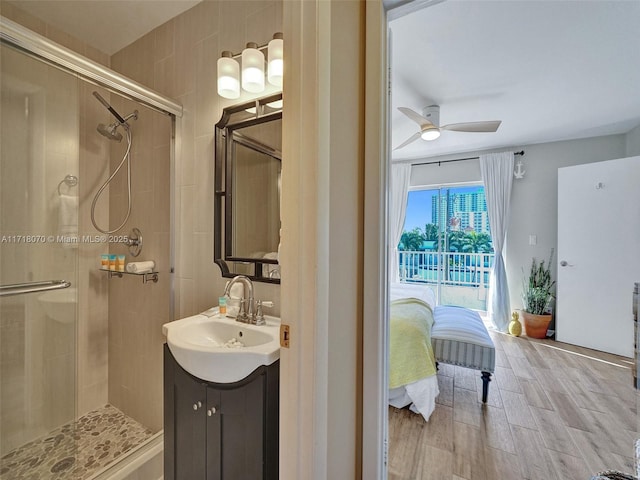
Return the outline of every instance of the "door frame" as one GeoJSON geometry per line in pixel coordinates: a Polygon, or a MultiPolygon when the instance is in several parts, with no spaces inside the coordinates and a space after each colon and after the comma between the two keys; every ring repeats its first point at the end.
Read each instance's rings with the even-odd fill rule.
{"type": "Polygon", "coordinates": [[[390,102],[389,55],[389,30],[386,7],[381,3],[366,2],[366,34],[365,127],[364,238],[363,292],[362,375],[362,479],[387,479],[388,423],[388,321],[389,315],[388,280],[388,220],[390,160],[390,129],[389,106],[390,102]]]}

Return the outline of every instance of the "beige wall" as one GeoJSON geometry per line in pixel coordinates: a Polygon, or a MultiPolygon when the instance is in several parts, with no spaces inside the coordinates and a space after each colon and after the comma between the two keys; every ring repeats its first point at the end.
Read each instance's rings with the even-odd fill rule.
{"type": "MultiPolygon", "coordinates": [[[[180,318],[200,312],[216,304],[227,280],[221,276],[219,267],[213,263],[213,184],[214,126],[226,106],[256,98],[243,93],[240,99],[233,101],[222,99],[216,93],[216,62],[221,50],[240,52],[249,40],[263,45],[282,28],[282,3],[277,1],[205,1],[149,33],[113,57],[112,68],[180,102],[184,108],[184,117],[178,121],[177,129],[180,140],[177,154],[175,203],[176,221],[175,228],[176,234],[175,317],[180,318]]],[[[275,301],[275,307],[268,312],[279,316],[280,308],[279,285],[255,284],[255,298],[275,301]]]]}
{"type": "MultiPolygon", "coordinates": [[[[277,1],[205,1],[155,30],[131,46],[154,54],[146,56],[144,71],[134,78],[179,101],[184,106],[184,115],[178,127],[181,142],[177,156],[176,171],[176,246],[175,317],[180,318],[200,312],[216,304],[227,279],[222,278],[218,266],[213,263],[213,189],[214,126],[226,106],[256,98],[243,93],[240,99],[233,101],[223,99],[216,94],[216,62],[221,50],[240,52],[249,40],[264,45],[282,26],[282,3],[277,1]]],[[[255,284],[255,298],[275,301],[276,306],[267,313],[278,315],[280,311],[279,285],[255,284]]],[[[125,74],[132,75],[132,70],[124,70],[125,74]]]]}
{"type": "MultiPolygon", "coordinates": [[[[162,325],[170,320],[170,157],[171,123],[170,117],[112,95],[112,105],[123,117],[138,109],[138,120],[130,120],[132,139],[131,155],[132,199],[131,215],[122,230],[113,234],[117,238],[127,234],[136,226],[143,234],[143,247],[139,257],[132,257],[125,245],[115,242],[110,243],[109,253],[124,254],[127,262],[135,261],[154,260],[159,276],[157,283],[150,282],[144,283],[141,276],[125,275],[121,278],[114,277],[109,280],[109,348],[108,402],[154,431],[162,429],[162,402],[149,399],[162,399],[162,325]]],[[[109,187],[109,224],[112,229],[121,224],[127,212],[128,198],[125,164],[109,187]]],[[[111,143],[111,171],[115,171],[127,148],[126,132],[121,131],[124,137],[121,143],[111,143]]],[[[118,65],[127,55],[126,51],[112,56],[112,64],[118,65]]],[[[100,226],[106,230],[106,221],[100,226]]]]}
{"type": "MultiPolygon", "coordinates": [[[[179,141],[175,171],[176,179],[175,201],[176,231],[175,319],[201,312],[216,304],[225,282],[213,260],[213,189],[214,125],[219,120],[222,108],[230,103],[223,103],[216,93],[216,61],[221,50],[241,51],[247,41],[266,43],[276,31],[281,31],[281,4],[277,2],[220,2],[202,3],[164,24],[113,56],[110,62],[113,69],[182,103],[185,115],[178,122],[179,141]]],[[[139,218],[143,235],[158,235],[158,247],[145,247],[144,257],[163,262],[160,282],[156,285],[142,285],[138,279],[128,279],[126,290],[123,282],[111,282],[110,317],[110,401],[154,429],[161,427],[161,402],[149,408],[148,398],[161,398],[161,348],[162,342],[161,325],[168,321],[169,275],[168,253],[169,243],[169,183],[168,160],[162,160],[168,152],[166,125],[155,125],[154,131],[162,133],[145,141],[141,119],[133,125],[139,142],[149,142],[155,153],[148,158],[134,152],[133,165],[141,169],[138,174],[134,169],[135,203],[146,202],[154,213],[163,218],[139,218]],[[145,365],[133,379],[130,366],[134,362],[145,365]],[[135,325],[146,325],[149,329],[139,328],[135,325]]],[[[255,298],[276,301],[276,307],[270,313],[279,313],[279,286],[256,284],[255,298]]],[[[115,212],[127,198],[112,190],[111,212],[113,225],[115,212]]],[[[133,218],[128,223],[133,226],[138,222],[133,218]]],[[[117,158],[112,155],[112,169],[117,158]]],[[[121,108],[128,114],[130,106],[121,108]]],[[[243,96],[238,102],[249,100],[243,96]]]]}

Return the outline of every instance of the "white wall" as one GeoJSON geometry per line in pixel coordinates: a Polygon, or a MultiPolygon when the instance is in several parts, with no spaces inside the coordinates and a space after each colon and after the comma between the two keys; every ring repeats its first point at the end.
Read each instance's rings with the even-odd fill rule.
{"type": "MultiPolygon", "coordinates": [[[[515,158],[523,161],[526,173],[524,179],[514,181],[511,202],[511,216],[506,245],[505,255],[512,310],[521,307],[521,298],[522,268],[528,269],[532,257],[542,260],[548,258],[551,248],[557,248],[557,169],[563,167],[620,158],[633,154],[627,149],[629,144],[636,145],[625,135],[608,136],[531,145],[513,149],[516,150],[525,149],[525,156],[515,158]],[[529,234],[537,235],[537,245],[533,246],[529,245],[529,234]]],[[[412,169],[411,186],[447,183],[481,181],[478,160],[445,164],[416,166],[412,169]]],[[[469,152],[461,156],[472,157],[483,152],[469,152]]],[[[640,132],[637,132],[637,148],[640,148],[640,132]]],[[[557,258],[554,258],[552,273],[555,279],[555,266],[557,258]]]]}
{"type": "MultiPolygon", "coordinates": [[[[478,160],[471,160],[440,164],[440,166],[436,164],[413,166],[411,172],[410,187],[417,187],[433,185],[441,185],[455,183],[481,182],[481,174],[478,160]]],[[[458,158],[475,156],[475,154],[464,154],[458,158]]],[[[446,160],[446,158],[456,158],[454,157],[438,157],[439,160],[446,160]]],[[[433,162],[433,159],[426,159],[425,162],[433,162]]]]}
{"type": "Polygon", "coordinates": [[[626,145],[626,156],[636,156],[640,155],[640,124],[636,128],[630,131],[625,135],[626,145]]]}

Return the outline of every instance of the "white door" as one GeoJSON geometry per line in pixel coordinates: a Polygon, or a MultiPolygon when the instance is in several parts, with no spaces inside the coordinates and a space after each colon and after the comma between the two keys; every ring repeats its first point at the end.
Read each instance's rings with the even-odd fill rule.
{"type": "Polygon", "coordinates": [[[634,343],[633,338],[632,295],[634,283],[640,281],[640,156],[620,159],[558,169],[558,259],[556,320],[557,340],[629,357],[633,356],[634,343]]]}

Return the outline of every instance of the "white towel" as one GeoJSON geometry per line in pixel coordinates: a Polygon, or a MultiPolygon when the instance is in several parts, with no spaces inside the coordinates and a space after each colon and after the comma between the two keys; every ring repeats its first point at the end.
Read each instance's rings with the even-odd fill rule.
{"type": "MultiPolygon", "coordinates": [[[[239,299],[244,298],[244,285],[241,283],[235,283],[231,288],[227,302],[227,316],[233,318],[237,317],[239,310],[239,299]]],[[[228,284],[230,282],[226,282],[225,289],[228,284]]]]}
{"type": "Polygon", "coordinates": [[[152,259],[151,261],[131,262],[127,263],[126,267],[126,271],[130,273],[135,273],[140,274],[145,273],[149,273],[153,271],[155,267],[155,263],[152,259]]]}
{"type": "Polygon", "coordinates": [[[59,197],[58,220],[58,234],[68,239],[63,244],[63,248],[77,248],[78,244],[78,197],[62,194],[59,197]]]}

